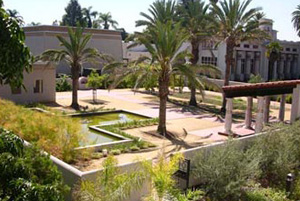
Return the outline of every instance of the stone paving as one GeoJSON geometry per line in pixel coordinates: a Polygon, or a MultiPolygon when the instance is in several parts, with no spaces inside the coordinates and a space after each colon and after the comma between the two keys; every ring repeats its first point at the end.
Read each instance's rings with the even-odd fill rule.
{"type": "MultiPolygon", "coordinates": [[[[200,146],[198,145],[229,139],[225,136],[217,134],[224,131],[224,121],[214,114],[206,113],[200,110],[194,110],[187,107],[183,107],[168,103],[167,106],[167,130],[175,134],[186,143],[185,146],[179,146],[170,140],[158,138],[147,134],[147,132],[155,132],[157,126],[152,126],[127,130],[126,132],[130,134],[152,142],[160,147],[166,147],[166,150],[171,151],[185,149],[190,146],[200,146]]],[[[100,103],[96,105],[91,104],[92,98],[92,90],[78,90],[79,104],[91,108],[97,107],[121,109],[129,110],[136,113],[146,115],[152,117],[158,117],[159,100],[156,96],[140,93],[135,93],[128,89],[114,90],[109,92],[106,90],[97,90],[97,97],[100,103]]],[[[127,163],[136,160],[137,157],[148,158],[153,158],[157,156],[157,151],[152,151],[152,152],[133,154],[123,154],[117,157],[119,163],[127,163]]],[[[71,102],[71,92],[61,92],[56,95],[57,104],[60,105],[59,108],[69,106],[71,102]]],[[[254,130],[244,129],[242,121],[238,121],[233,124],[233,132],[243,135],[253,134],[254,130]]],[[[94,160],[86,167],[79,167],[83,170],[89,170],[101,166],[101,160],[94,160]]]]}

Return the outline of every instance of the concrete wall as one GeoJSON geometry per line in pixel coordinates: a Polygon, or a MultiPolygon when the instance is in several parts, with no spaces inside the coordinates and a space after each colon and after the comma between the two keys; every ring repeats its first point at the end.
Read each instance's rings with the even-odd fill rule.
{"type": "MultiPolygon", "coordinates": [[[[68,39],[67,27],[57,26],[35,26],[33,27],[24,27],[26,38],[25,44],[29,47],[31,51],[35,56],[40,54],[49,49],[59,49],[63,48],[59,45],[59,42],[56,36],[60,35],[67,39],[68,39]]],[[[96,48],[100,53],[104,53],[110,55],[115,59],[122,62],[123,57],[122,40],[121,36],[121,32],[117,31],[110,30],[90,29],[85,29],[85,33],[93,34],[90,42],[86,45],[89,47],[96,48]]],[[[70,74],[70,68],[66,63],[62,62],[57,66],[57,73],[70,74]]],[[[102,64],[84,64],[83,67],[88,68],[92,67],[98,69],[102,68],[102,64]]]]}
{"type": "MultiPolygon", "coordinates": [[[[66,184],[73,188],[75,184],[78,184],[82,179],[87,180],[95,181],[96,177],[104,170],[100,169],[91,171],[83,172],[80,171],[58,159],[54,157],[51,157],[51,160],[57,165],[59,170],[63,173],[63,177],[66,184]]],[[[225,142],[219,142],[208,145],[194,148],[177,152],[183,154],[185,158],[186,158],[191,160],[191,165],[193,168],[193,161],[196,156],[200,153],[204,151],[209,152],[216,148],[220,146],[224,146],[225,142]]],[[[134,201],[139,201],[147,195],[151,194],[150,181],[145,181],[141,189],[136,191],[133,191],[131,195],[127,200],[134,201]]],[[[140,168],[140,162],[136,162],[134,163],[129,163],[118,166],[121,173],[138,171],[140,168]]],[[[263,134],[257,134],[241,138],[234,140],[239,140],[242,142],[242,146],[247,145],[257,138],[263,135],[263,134]]],[[[200,184],[200,178],[195,178],[192,173],[190,176],[190,180],[189,187],[195,186],[200,184]]],[[[179,186],[184,187],[186,181],[180,180],[179,186]]],[[[71,200],[71,194],[69,194],[66,199],[67,201],[71,200]]],[[[151,162],[153,160],[147,159],[151,162]]]]}
{"type": "Polygon", "coordinates": [[[28,73],[24,72],[24,81],[23,83],[26,89],[27,90],[21,89],[21,94],[13,94],[11,89],[9,85],[6,85],[0,86],[0,98],[8,99],[17,103],[22,103],[22,104],[26,103],[41,102],[55,102],[55,84],[56,86],[55,79],[55,69],[53,65],[49,63],[49,64],[38,62],[40,63],[37,63],[33,64],[33,68],[32,72],[28,73]],[[34,89],[36,82],[36,80],[42,80],[43,82],[43,92],[39,93],[34,93],[34,89]]]}

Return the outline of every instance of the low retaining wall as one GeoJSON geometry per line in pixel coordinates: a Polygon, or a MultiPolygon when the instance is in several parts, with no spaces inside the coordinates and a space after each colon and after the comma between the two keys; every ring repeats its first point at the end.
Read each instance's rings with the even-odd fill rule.
{"type": "MultiPolygon", "coordinates": [[[[103,170],[99,169],[91,171],[83,172],[60,160],[52,156],[51,159],[57,166],[60,171],[62,172],[65,184],[69,185],[73,189],[75,185],[79,183],[82,179],[94,181],[99,173],[100,175],[103,170]]],[[[183,154],[186,159],[191,159],[191,166],[193,166],[193,158],[198,154],[203,151],[210,151],[217,147],[222,146],[227,142],[225,141],[223,142],[219,142],[208,145],[190,149],[178,152],[183,154]]],[[[140,190],[132,192],[131,197],[127,200],[134,201],[139,201],[145,196],[151,194],[150,182],[146,181],[140,190]]],[[[140,168],[140,162],[136,162],[134,163],[130,163],[119,165],[118,167],[121,173],[128,172],[132,172],[140,168]]],[[[264,134],[265,133],[260,133],[262,134],[257,134],[241,138],[235,139],[240,141],[245,145],[250,143],[251,141],[264,134]]],[[[190,176],[190,181],[189,186],[195,186],[200,184],[199,179],[193,177],[193,173],[190,176]]],[[[71,198],[71,192],[65,197],[67,201],[73,200],[71,198]]],[[[184,186],[184,181],[182,181],[182,185],[180,182],[180,186],[184,186]]],[[[148,161],[152,161],[152,159],[148,159],[148,161]]]]}

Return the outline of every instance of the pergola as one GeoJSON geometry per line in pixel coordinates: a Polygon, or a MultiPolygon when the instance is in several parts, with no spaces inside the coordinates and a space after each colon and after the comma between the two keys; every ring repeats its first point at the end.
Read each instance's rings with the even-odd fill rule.
{"type": "Polygon", "coordinates": [[[225,124],[225,134],[230,135],[232,134],[232,118],[233,102],[233,98],[238,97],[247,97],[247,108],[245,112],[245,127],[251,130],[252,117],[253,97],[257,97],[257,111],[255,127],[255,132],[258,133],[262,131],[264,123],[268,123],[269,119],[270,96],[275,95],[282,95],[280,106],[279,117],[280,121],[284,121],[285,105],[285,95],[293,93],[292,99],[292,103],[290,123],[295,122],[300,116],[300,80],[292,80],[290,81],[281,81],[262,83],[242,85],[226,86],[222,87],[224,93],[227,101],[226,107],[225,124]]]}

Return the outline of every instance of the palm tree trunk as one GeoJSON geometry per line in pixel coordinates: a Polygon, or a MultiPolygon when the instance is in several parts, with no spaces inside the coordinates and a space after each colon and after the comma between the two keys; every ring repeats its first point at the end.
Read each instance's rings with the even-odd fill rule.
{"type": "MultiPolygon", "coordinates": [[[[197,39],[191,41],[192,48],[192,52],[193,58],[192,57],[191,62],[194,66],[195,65],[198,63],[199,57],[199,47],[200,43],[197,39]]],[[[193,106],[197,106],[196,95],[196,88],[195,84],[191,83],[190,86],[191,95],[190,98],[189,105],[193,106]]]]}
{"type": "MultiPolygon", "coordinates": [[[[224,81],[224,86],[228,86],[229,84],[231,68],[233,60],[234,48],[234,42],[230,40],[227,42],[226,57],[226,67],[224,81]]],[[[226,98],[224,92],[223,94],[223,100],[222,105],[221,112],[225,112],[226,110],[226,98]]]]}
{"type": "Polygon", "coordinates": [[[79,82],[78,84],[79,78],[79,72],[78,68],[73,66],[71,69],[72,77],[72,102],[71,107],[76,110],[79,110],[80,108],[78,102],[78,88],[79,82]]]}
{"type": "Polygon", "coordinates": [[[158,133],[164,136],[166,136],[167,132],[166,125],[166,110],[167,102],[169,91],[168,87],[169,85],[169,78],[161,79],[160,77],[159,84],[159,96],[160,100],[159,115],[159,124],[157,130],[158,133]]]}

